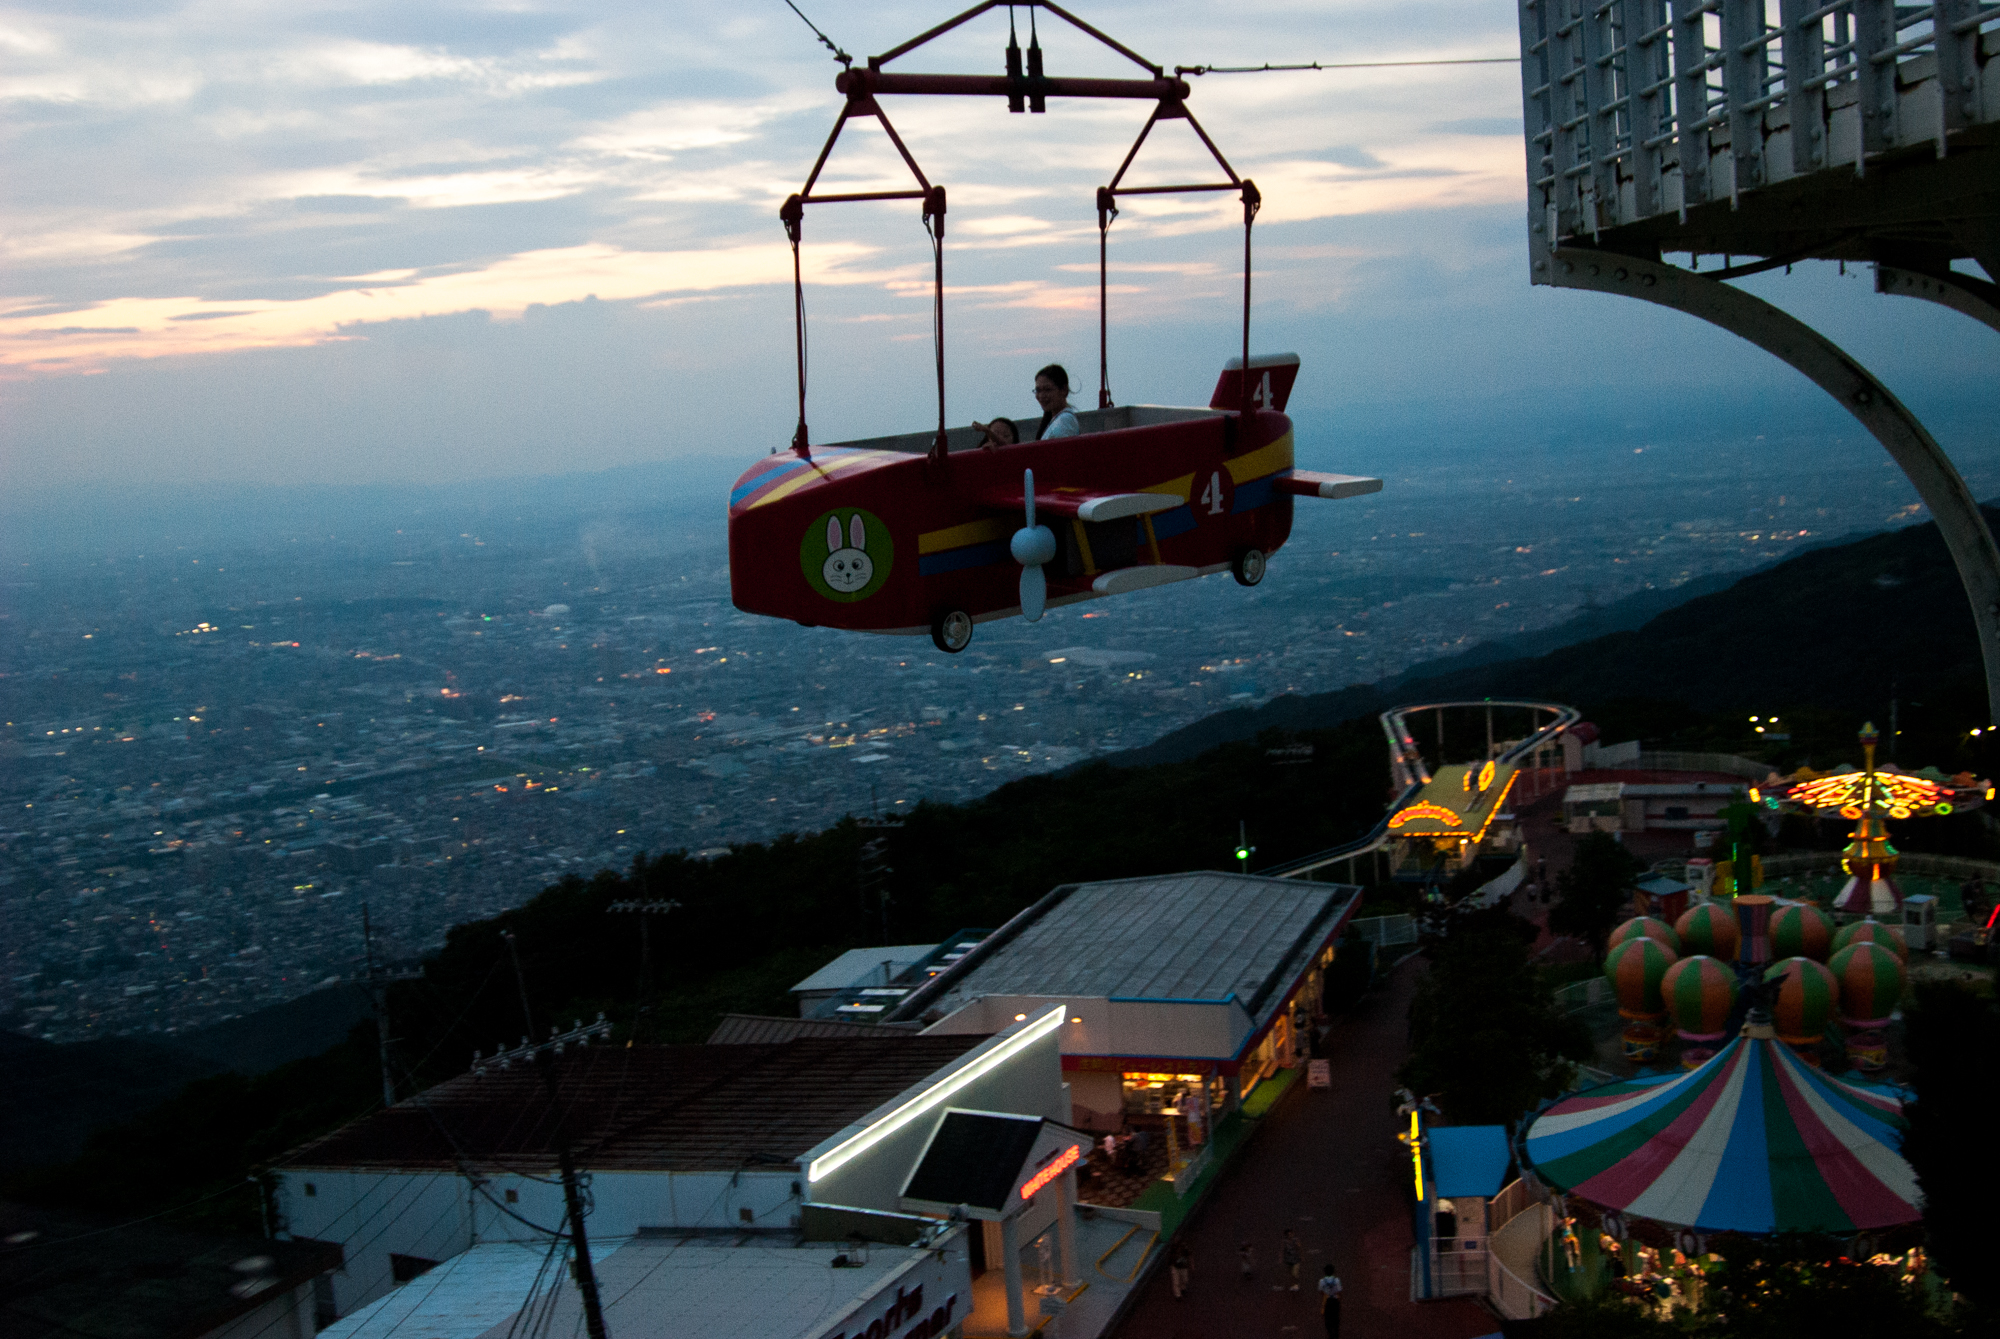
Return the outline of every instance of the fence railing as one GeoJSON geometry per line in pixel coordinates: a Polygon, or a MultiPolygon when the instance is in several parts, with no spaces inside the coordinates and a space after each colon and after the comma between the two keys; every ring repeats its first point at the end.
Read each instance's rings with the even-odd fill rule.
{"type": "Polygon", "coordinates": [[[1993,119],[1984,101],[1982,39],[2000,25],[2000,6],[1965,0],[1910,5],[1881,0],[1518,0],[1531,209],[1546,210],[1556,237],[1579,235],[1719,199],[1734,202],[1746,190],[1833,166],[1861,166],[1869,156],[1934,140],[1943,158],[1947,135],[1993,119]],[[1938,91],[1929,98],[1910,97],[1910,87],[1934,78],[1938,91]]]}
{"type": "Polygon", "coordinates": [[[1595,976],[1588,979],[1561,986],[1554,991],[1554,997],[1559,1008],[1565,1015],[1578,1012],[1610,1002],[1615,998],[1611,983],[1603,976],[1595,976]]]}
{"type": "Polygon", "coordinates": [[[1760,782],[1774,770],[1771,765],[1731,754],[1678,751],[1641,751],[1639,767],[1646,770],[1725,773],[1760,782]]]}
{"type": "MultiPolygon", "coordinates": [[[[1972,878],[2000,882],[2000,862],[1961,857],[1903,852],[1898,857],[1898,873],[1903,874],[1963,881],[1972,878]]],[[[1761,864],[1767,879],[1819,872],[1839,873],[1841,861],[1840,853],[1828,851],[1777,854],[1761,857],[1761,864]]]]}
{"type": "Polygon", "coordinates": [[[1410,945],[1418,943],[1417,920],[1405,914],[1356,919],[1350,922],[1350,928],[1360,937],[1376,945],[1378,949],[1410,945]]]}
{"type": "Polygon", "coordinates": [[[1518,1180],[1503,1189],[1489,1207],[1490,1235],[1488,1240],[1486,1293],[1497,1310],[1508,1319],[1527,1319],[1544,1314],[1556,1305],[1556,1299],[1527,1281],[1535,1272],[1534,1259],[1554,1226],[1554,1211],[1525,1180],[1518,1180]]]}
{"type": "Polygon", "coordinates": [[[1431,1296],[1478,1295],[1488,1292],[1490,1271],[1488,1245],[1486,1238],[1463,1236],[1444,1238],[1433,1236],[1430,1241],[1431,1263],[1431,1296]]]}

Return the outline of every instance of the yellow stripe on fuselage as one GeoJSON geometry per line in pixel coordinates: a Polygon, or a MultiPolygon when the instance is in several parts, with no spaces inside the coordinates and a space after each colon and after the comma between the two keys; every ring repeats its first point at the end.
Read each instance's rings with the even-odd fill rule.
{"type": "Polygon", "coordinates": [[[999,519],[985,519],[921,534],[918,541],[920,556],[1007,537],[1009,523],[999,519]]]}
{"type": "Polygon", "coordinates": [[[1137,490],[1143,492],[1177,495],[1185,506],[1191,495],[1194,476],[1190,473],[1173,480],[1137,490]]]}
{"type": "Polygon", "coordinates": [[[1294,462],[1294,435],[1289,431],[1274,442],[1226,462],[1233,482],[1239,485],[1292,467],[1294,462]]]}

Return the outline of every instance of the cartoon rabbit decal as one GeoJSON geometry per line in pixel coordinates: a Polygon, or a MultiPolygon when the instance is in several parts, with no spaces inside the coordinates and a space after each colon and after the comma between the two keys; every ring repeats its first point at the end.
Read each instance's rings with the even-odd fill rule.
{"type": "Polygon", "coordinates": [[[806,582],[820,597],[840,603],[852,603],[868,599],[882,589],[892,573],[895,545],[889,528],[879,516],[860,508],[843,507],[824,513],[811,522],[800,541],[800,566],[806,582]]]}
{"type": "Polygon", "coordinates": [[[848,528],[848,543],[843,544],[840,520],[837,515],[827,517],[826,536],[829,553],[822,566],[822,576],[827,586],[835,592],[851,594],[859,591],[870,583],[874,574],[874,564],[867,552],[867,533],[863,516],[857,512],[850,517],[848,528]]]}

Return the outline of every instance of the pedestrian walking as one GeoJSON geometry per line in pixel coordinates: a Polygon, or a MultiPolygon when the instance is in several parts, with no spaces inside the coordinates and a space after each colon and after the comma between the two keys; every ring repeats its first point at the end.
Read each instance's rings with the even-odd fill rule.
{"type": "Polygon", "coordinates": [[[1183,1245],[1177,1248],[1170,1262],[1170,1276],[1173,1294],[1177,1300],[1183,1298],[1189,1286],[1191,1261],[1186,1247],[1183,1245]]]}
{"type": "Polygon", "coordinates": [[[1242,1280],[1247,1283],[1253,1279],[1255,1272],[1255,1257],[1254,1248],[1251,1242],[1243,1241],[1239,1248],[1239,1261],[1242,1280]]]}
{"type": "Polygon", "coordinates": [[[1342,1284],[1333,1264],[1329,1263],[1325,1266],[1317,1287],[1322,1299],[1322,1316],[1324,1332],[1328,1339],[1339,1339],[1340,1332],[1342,1284]]]}
{"type": "Polygon", "coordinates": [[[1301,1247],[1294,1230],[1287,1228],[1284,1233],[1281,1245],[1281,1261],[1289,1278],[1289,1291],[1296,1292],[1300,1290],[1300,1275],[1302,1259],[1301,1247]]]}

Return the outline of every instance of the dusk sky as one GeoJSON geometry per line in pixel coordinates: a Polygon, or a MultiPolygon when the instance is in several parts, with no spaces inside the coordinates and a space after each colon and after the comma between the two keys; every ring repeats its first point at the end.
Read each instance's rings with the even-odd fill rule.
{"type": "MultiPolygon", "coordinates": [[[[736,468],[789,439],[793,414],[790,258],[775,211],[802,180],[839,107],[833,59],[780,0],[723,6],[671,3],[138,2],[13,4],[0,13],[5,95],[4,294],[0,299],[0,460],[11,488],[73,490],[99,484],[454,482],[675,461],[736,468]]],[[[1302,463],[1381,473],[1414,444],[1612,439],[1838,430],[1865,451],[1833,404],[1768,357],[1686,318],[1608,297],[1528,287],[1517,66],[1500,65],[1203,77],[1189,105],[1266,202],[1258,227],[1256,348],[1298,351],[1302,463]]],[[[1147,113],[1144,104],[1054,102],[1047,116],[1009,116],[999,100],[889,99],[889,112],[927,171],[950,190],[947,339],[952,421],[1029,411],[1033,368],[1057,359],[1095,391],[1095,186],[1107,180],[1147,113]]],[[[931,421],[928,254],[914,203],[820,207],[806,218],[815,440],[917,429],[931,421]]],[[[1242,237],[1232,196],[1134,200],[1112,230],[1112,387],[1120,401],[1203,403],[1233,349],[1242,237]]],[[[1166,65],[1512,56],[1518,32],[1510,3],[1088,3],[1080,15],[1166,65]]],[[[1944,308],[1874,296],[1867,275],[1820,265],[1756,280],[1754,289],[1812,318],[1918,409],[1976,482],[1993,485],[1996,334],[1944,308]]],[[[886,49],[952,12],[948,5],[811,3],[804,10],[858,59],[886,49]]],[[[903,69],[1000,73],[1007,15],[1000,11],[897,65],[903,69]]],[[[902,184],[884,138],[866,125],[847,136],[830,172],[851,190],[902,184]]],[[[1138,72],[1044,15],[1050,74],[1138,72]]],[[[1133,179],[1166,182],[1204,171],[1193,136],[1169,125],[1142,155],[1133,179]]]]}

